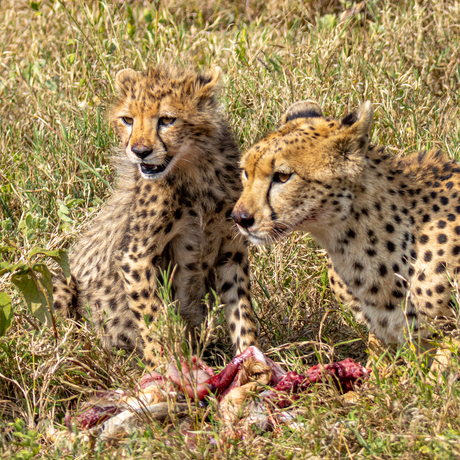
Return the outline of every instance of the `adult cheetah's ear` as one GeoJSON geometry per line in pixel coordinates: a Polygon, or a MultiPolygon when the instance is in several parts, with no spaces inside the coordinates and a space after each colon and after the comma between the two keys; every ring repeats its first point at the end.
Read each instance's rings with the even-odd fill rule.
{"type": "Polygon", "coordinates": [[[371,127],[373,115],[373,109],[370,101],[366,101],[356,111],[349,114],[341,120],[342,127],[345,128],[340,137],[342,138],[340,142],[345,152],[350,152],[361,151],[368,145],[369,139],[369,132],[371,127]]]}
{"type": "Polygon", "coordinates": [[[322,117],[323,114],[319,105],[315,101],[309,100],[297,102],[290,106],[281,119],[280,123],[283,125],[292,120],[299,118],[305,118],[322,117]]]}
{"type": "Polygon", "coordinates": [[[356,111],[351,113],[346,116],[341,120],[342,126],[350,127],[357,134],[368,134],[371,126],[373,115],[373,110],[372,105],[370,101],[365,101],[356,111]]]}
{"type": "Polygon", "coordinates": [[[122,93],[125,87],[129,84],[136,78],[137,74],[137,72],[130,68],[125,69],[121,70],[116,74],[115,78],[115,82],[116,88],[117,93],[122,93]]]}
{"type": "Polygon", "coordinates": [[[196,81],[196,90],[198,95],[202,98],[208,98],[213,96],[217,96],[220,91],[221,87],[221,68],[216,66],[207,72],[203,74],[198,75],[196,81]]]}

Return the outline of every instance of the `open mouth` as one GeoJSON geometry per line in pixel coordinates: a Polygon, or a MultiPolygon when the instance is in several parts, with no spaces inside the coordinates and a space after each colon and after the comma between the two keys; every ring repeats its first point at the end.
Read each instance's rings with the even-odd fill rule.
{"type": "Polygon", "coordinates": [[[157,165],[144,163],[144,162],[139,165],[141,173],[146,176],[154,177],[155,176],[165,171],[167,168],[172,159],[172,157],[166,157],[165,162],[162,164],[157,165]]]}

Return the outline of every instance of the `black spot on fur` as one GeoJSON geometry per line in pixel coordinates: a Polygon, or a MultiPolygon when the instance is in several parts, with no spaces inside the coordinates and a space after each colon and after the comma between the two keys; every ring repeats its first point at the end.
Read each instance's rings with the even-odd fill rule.
{"type": "Polygon", "coordinates": [[[445,290],[445,286],[441,284],[440,284],[435,287],[435,289],[436,293],[440,294],[444,292],[445,290]]]}
{"type": "Polygon", "coordinates": [[[375,284],[371,287],[371,289],[370,290],[372,294],[377,294],[379,290],[379,286],[375,284]]]}
{"type": "Polygon", "coordinates": [[[438,237],[438,242],[439,244],[443,244],[447,242],[447,236],[444,234],[439,234],[438,237]]]}
{"type": "Polygon", "coordinates": [[[238,288],[237,293],[239,299],[240,299],[246,296],[246,291],[242,288],[238,288]]]}
{"type": "Polygon", "coordinates": [[[393,311],[395,308],[394,304],[390,302],[389,302],[385,305],[385,309],[389,311],[393,311]]]}
{"type": "Polygon", "coordinates": [[[393,225],[391,224],[386,224],[385,228],[388,233],[393,233],[395,230],[393,225]]]}
{"type": "Polygon", "coordinates": [[[395,246],[393,242],[389,241],[387,241],[387,248],[390,252],[394,252],[395,250],[395,246]]]}
{"type": "Polygon", "coordinates": [[[350,238],[355,238],[356,235],[354,230],[350,229],[346,232],[347,237],[350,238]]]}
{"type": "Polygon", "coordinates": [[[225,293],[231,289],[233,285],[234,284],[230,282],[226,282],[222,285],[221,292],[221,293],[225,293]]]}
{"type": "Polygon", "coordinates": [[[439,262],[435,270],[436,273],[438,274],[443,273],[446,269],[446,262],[439,262]]]}
{"type": "Polygon", "coordinates": [[[243,254],[239,252],[238,252],[234,255],[233,260],[234,262],[238,264],[242,264],[241,263],[243,259],[243,254]]]}

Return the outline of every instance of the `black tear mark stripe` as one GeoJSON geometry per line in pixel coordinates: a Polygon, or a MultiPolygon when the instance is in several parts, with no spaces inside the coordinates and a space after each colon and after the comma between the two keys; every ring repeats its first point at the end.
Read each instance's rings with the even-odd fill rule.
{"type": "MultiPolygon", "coordinates": [[[[272,221],[276,221],[277,219],[277,215],[272,206],[270,200],[270,194],[273,183],[273,181],[271,181],[267,192],[267,203],[269,208],[271,212],[271,215],[272,221]]],[[[272,170],[274,167],[275,159],[273,158],[271,162],[272,170]]]]}
{"type": "Polygon", "coordinates": [[[164,143],[160,135],[159,129],[159,125],[157,123],[157,136],[163,146],[163,147],[165,151],[167,156],[168,150],[166,144],[164,143]]]}

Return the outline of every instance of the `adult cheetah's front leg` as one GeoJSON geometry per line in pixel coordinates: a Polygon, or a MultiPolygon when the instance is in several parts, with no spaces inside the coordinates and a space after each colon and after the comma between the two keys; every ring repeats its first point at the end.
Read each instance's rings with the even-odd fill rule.
{"type": "Polygon", "coordinates": [[[217,269],[218,279],[218,289],[221,300],[225,307],[225,313],[233,344],[234,344],[238,353],[242,352],[249,346],[254,345],[259,346],[257,335],[257,330],[253,314],[250,295],[250,288],[248,255],[247,248],[242,237],[240,235],[225,240],[221,248],[221,252],[217,269]]]}

